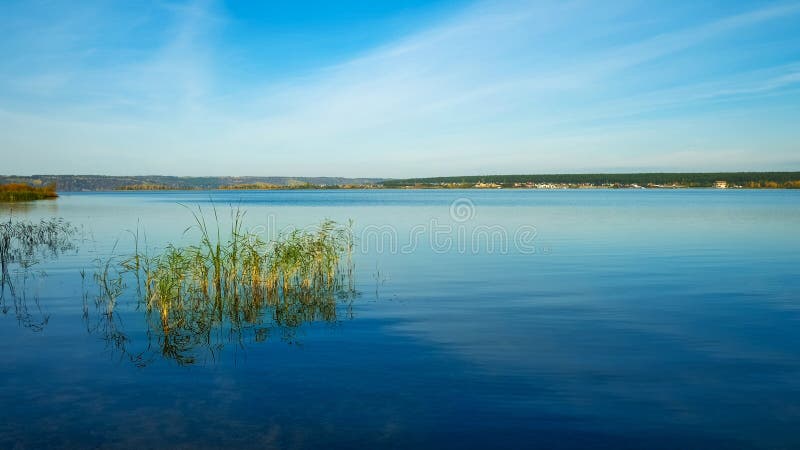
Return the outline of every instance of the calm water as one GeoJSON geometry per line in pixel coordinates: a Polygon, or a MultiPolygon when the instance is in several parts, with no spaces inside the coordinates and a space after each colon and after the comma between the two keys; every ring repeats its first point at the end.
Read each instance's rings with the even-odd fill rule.
{"type": "MultiPolygon", "coordinates": [[[[13,216],[62,217],[82,228],[78,249],[37,265],[25,284],[26,301],[6,300],[0,320],[0,448],[81,447],[458,447],[462,448],[581,447],[729,447],[798,448],[800,436],[800,192],[688,190],[672,191],[518,191],[384,191],[124,193],[65,194],[56,201],[14,206],[13,216]],[[231,336],[222,329],[194,364],[180,365],[149,342],[143,313],[132,305],[119,307],[129,346],[147,355],[146,364],[135,364],[83,316],[83,297],[95,291],[81,282],[81,269],[90,281],[98,260],[133,250],[129,231],[139,226],[149,246],[192,242],[191,215],[181,204],[211,209],[213,201],[223,218],[234,204],[247,210],[247,226],[268,236],[288,225],[306,226],[327,218],[355,221],[357,298],[338,305],[335,320],[314,320],[293,328],[231,336]]],[[[0,212],[8,218],[8,204],[0,212]]]]}

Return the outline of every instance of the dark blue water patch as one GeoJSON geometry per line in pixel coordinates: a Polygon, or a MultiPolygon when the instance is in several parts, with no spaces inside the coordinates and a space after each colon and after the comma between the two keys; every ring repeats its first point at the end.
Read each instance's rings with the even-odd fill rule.
{"type": "MultiPolygon", "coordinates": [[[[483,371],[402,337],[387,339],[380,331],[395,324],[382,321],[363,321],[350,326],[346,335],[326,335],[300,349],[276,346],[250,352],[242,367],[225,366],[199,367],[183,370],[162,366],[134,371],[80,354],[68,364],[54,365],[35,360],[1,372],[5,382],[0,398],[5,402],[15,400],[15,416],[0,425],[3,446],[18,444],[35,447],[113,446],[134,447],[170,446],[178,443],[195,447],[262,447],[266,445],[340,448],[385,446],[392,447],[423,446],[427,447],[510,448],[533,445],[564,448],[581,447],[593,442],[602,447],[667,446],[735,443],[691,427],[662,429],[656,426],[650,429],[604,422],[604,410],[571,404],[556,379],[544,383],[540,377],[507,376],[483,371]],[[31,379],[51,380],[47,385],[32,386],[31,379]]],[[[603,384],[602,377],[594,376],[591,383],[603,384]]]]}

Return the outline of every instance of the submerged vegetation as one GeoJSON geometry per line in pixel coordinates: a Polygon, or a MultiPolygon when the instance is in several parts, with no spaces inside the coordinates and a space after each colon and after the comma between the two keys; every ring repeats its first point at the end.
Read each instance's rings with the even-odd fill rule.
{"type": "Polygon", "coordinates": [[[140,242],[139,230],[132,233],[135,249],[134,254],[101,262],[94,277],[98,290],[94,296],[95,318],[90,321],[89,294],[85,295],[84,316],[91,331],[98,332],[116,349],[140,365],[146,365],[156,353],[182,364],[194,364],[204,352],[212,358],[231,340],[243,345],[245,340],[264,341],[277,330],[286,341],[294,342],[296,329],[304,323],[323,321],[334,324],[339,316],[338,308],[343,302],[347,306],[355,295],[352,277],[353,266],[351,257],[354,244],[351,228],[326,220],[313,230],[292,230],[269,242],[244,227],[245,212],[232,210],[230,230],[223,234],[215,209],[213,214],[215,223],[209,224],[202,210],[192,211],[195,224],[186,231],[195,233],[198,239],[195,244],[184,246],[170,245],[150,255],[145,242],[140,242]],[[146,313],[148,344],[144,350],[132,351],[131,339],[122,330],[118,309],[132,283],[136,288],[132,307],[146,313]]]}
{"type": "Polygon", "coordinates": [[[28,283],[33,279],[44,276],[43,272],[36,273],[31,270],[35,265],[45,260],[55,258],[62,253],[75,248],[73,237],[77,230],[67,222],[59,218],[43,219],[39,222],[17,221],[10,218],[0,224],[0,309],[4,315],[13,309],[20,324],[36,331],[41,330],[47,322],[48,318],[42,311],[38,303],[38,296],[32,295],[37,313],[32,313],[28,303],[28,283]],[[11,306],[9,306],[7,296],[10,297],[11,306]]]}
{"type": "Polygon", "coordinates": [[[10,183],[0,185],[0,201],[6,202],[19,201],[28,201],[45,199],[58,197],[56,190],[55,184],[50,184],[39,187],[21,183],[10,183]]]}

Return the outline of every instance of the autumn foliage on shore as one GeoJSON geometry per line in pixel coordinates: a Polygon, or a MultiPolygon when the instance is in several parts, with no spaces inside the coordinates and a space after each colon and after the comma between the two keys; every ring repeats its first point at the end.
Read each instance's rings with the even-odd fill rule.
{"type": "Polygon", "coordinates": [[[21,183],[11,183],[0,185],[0,201],[25,201],[45,199],[58,197],[55,184],[50,184],[39,187],[21,183]]]}

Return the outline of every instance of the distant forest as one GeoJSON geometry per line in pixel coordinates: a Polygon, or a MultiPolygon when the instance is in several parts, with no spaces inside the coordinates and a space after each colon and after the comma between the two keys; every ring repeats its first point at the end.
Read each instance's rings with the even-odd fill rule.
{"type": "Polygon", "coordinates": [[[759,187],[755,185],[766,186],[770,183],[781,185],[800,180],[800,172],[716,172],[714,173],[645,173],[595,174],[546,174],[524,175],[493,175],[419,178],[388,180],[381,183],[387,187],[406,187],[420,185],[466,184],[487,183],[494,183],[502,185],[512,185],[516,183],[529,183],[579,184],[602,185],[614,184],[627,185],[635,184],[645,186],[649,184],[664,185],[677,185],[691,187],[712,187],[715,181],[725,181],[730,185],[735,185],[759,187]]]}
{"type": "Polygon", "coordinates": [[[321,186],[338,186],[348,184],[372,184],[383,180],[378,178],[303,177],[188,177],[166,176],[112,176],[90,175],[43,175],[21,176],[6,176],[0,175],[0,184],[15,183],[22,183],[34,186],[42,186],[55,183],[59,192],[103,191],[120,190],[169,190],[218,189],[226,186],[266,184],[280,186],[306,186],[310,184],[321,186]]]}

